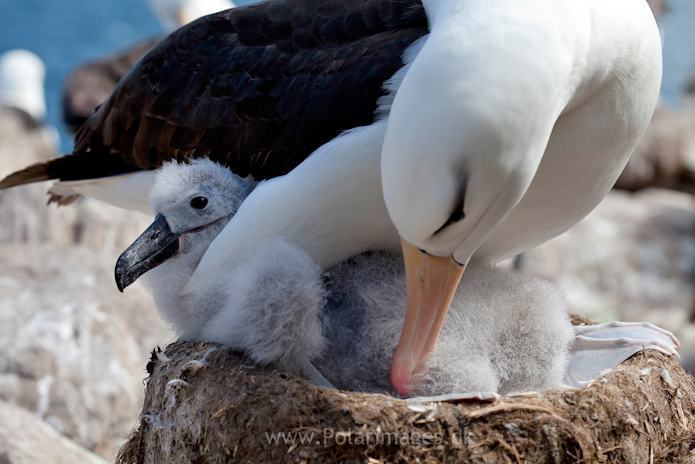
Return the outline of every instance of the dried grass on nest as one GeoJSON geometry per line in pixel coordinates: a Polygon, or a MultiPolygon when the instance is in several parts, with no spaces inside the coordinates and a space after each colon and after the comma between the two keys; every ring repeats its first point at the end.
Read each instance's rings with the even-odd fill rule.
{"type": "Polygon", "coordinates": [[[626,463],[695,462],[695,385],[675,360],[654,351],[638,353],[605,376],[580,389],[556,390],[540,393],[506,396],[492,403],[449,404],[445,403],[415,404],[386,395],[351,393],[322,389],[278,371],[255,366],[235,352],[218,345],[177,342],[167,348],[166,355],[153,363],[141,419],[117,458],[117,463],[207,463],[242,462],[265,463],[294,462],[310,463],[353,462],[367,463],[400,462],[570,463],[626,463]],[[281,438],[273,444],[271,434],[284,433],[287,443],[281,438]],[[311,441],[300,443],[300,432],[311,441]]]}

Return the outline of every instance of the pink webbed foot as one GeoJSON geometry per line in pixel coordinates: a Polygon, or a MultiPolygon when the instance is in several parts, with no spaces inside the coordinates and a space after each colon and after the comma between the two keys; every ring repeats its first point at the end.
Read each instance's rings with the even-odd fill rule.
{"type": "Polygon", "coordinates": [[[600,375],[605,371],[612,369],[635,353],[644,349],[650,349],[659,351],[665,354],[678,356],[677,349],[681,346],[676,337],[670,332],[648,323],[615,322],[584,326],[574,326],[575,337],[569,348],[570,360],[562,383],[568,387],[578,387],[587,383],[600,375]]]}

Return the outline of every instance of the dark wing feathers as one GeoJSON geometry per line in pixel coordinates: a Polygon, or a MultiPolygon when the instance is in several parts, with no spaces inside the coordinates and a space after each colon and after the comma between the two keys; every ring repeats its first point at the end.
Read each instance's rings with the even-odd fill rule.
{"type": "Polygon", "coordinates": [[[47,180],[51,178],[48,172],[48,163],[39,163],[30,166],[22,170],[9,175],[0,182],[0,189],[35,182],[47,180]]]}
{"type": "Polygon", "coordinates": [[[44,163],[38,163],[9,175],[0,181],[0,189],[25,184],[59,178],[63,180],[77,180],[100,177],[132,172],[132,165],[126,162],[118,155],[111,155],[95,157],[89,153],[84,154],[66,155],[44,163]]]}
{"type": "MultiPolygon", "coordinates": [[[[202,18],[174,32],[143,57],[119,83],[113,93],[78,132],[73,157],[77,161],[90,160],[89,166],[79,170],[85,178],[104,176],[98,160],[107,160],[110,168],[123,172],[155,168],[168,160],[207,157],[227,165],[240,176],[252,175],[258,180],[286,174],[317,148],[345,130],[373,123],[378,98],[384,94],[382,84],[402,66],[402,54],[409,45],[427,32],[427,22],[420,0],[268,0],[202,18]]],[[[56,160],[49,176],[64,179],[75,176],[65,171],[74,164],[56,160]]]]}

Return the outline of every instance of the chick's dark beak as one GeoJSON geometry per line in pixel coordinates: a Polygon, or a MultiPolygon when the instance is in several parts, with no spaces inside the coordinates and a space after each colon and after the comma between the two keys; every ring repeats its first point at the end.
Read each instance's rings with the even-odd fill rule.
{"type": "Polygon", "coordinates": [[[118,288],[121,292],[135,281],[144,273],[156,267],[175,255],[179,247],[179,234],[174,234],[171,230],[166,218],[160,214],[144,233],[139,236],[120,256],[115,266],[115,277],[118,288]]]}

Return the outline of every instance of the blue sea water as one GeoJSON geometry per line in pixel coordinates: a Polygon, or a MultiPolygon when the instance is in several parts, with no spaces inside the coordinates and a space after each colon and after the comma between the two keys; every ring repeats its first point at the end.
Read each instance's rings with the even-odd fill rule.
{"type": "MultiPolygon", "coordinates": [[[[71,137],[64,129],[61,117],[60,104],[62,84],[69,72],[80,63],[126,47],[146,38],[162,34],[161,27],[149,9],[146,0],[0,0],[0,53],[13,48],[26,48],[38,54],[47,64],[46,94],[49,120],[61,130],[62,152],[69,153],[72,147],[71,137]]],[[[678,107],[690,72],[695,68],[695,0],[668,0],[671,10],[662,18],[661,25],[664,42],[664,79],[662,87],[662,101],[671,107],[678,107]]],[[[243,0],[236,4],[251,3],[243,0]]]]}

